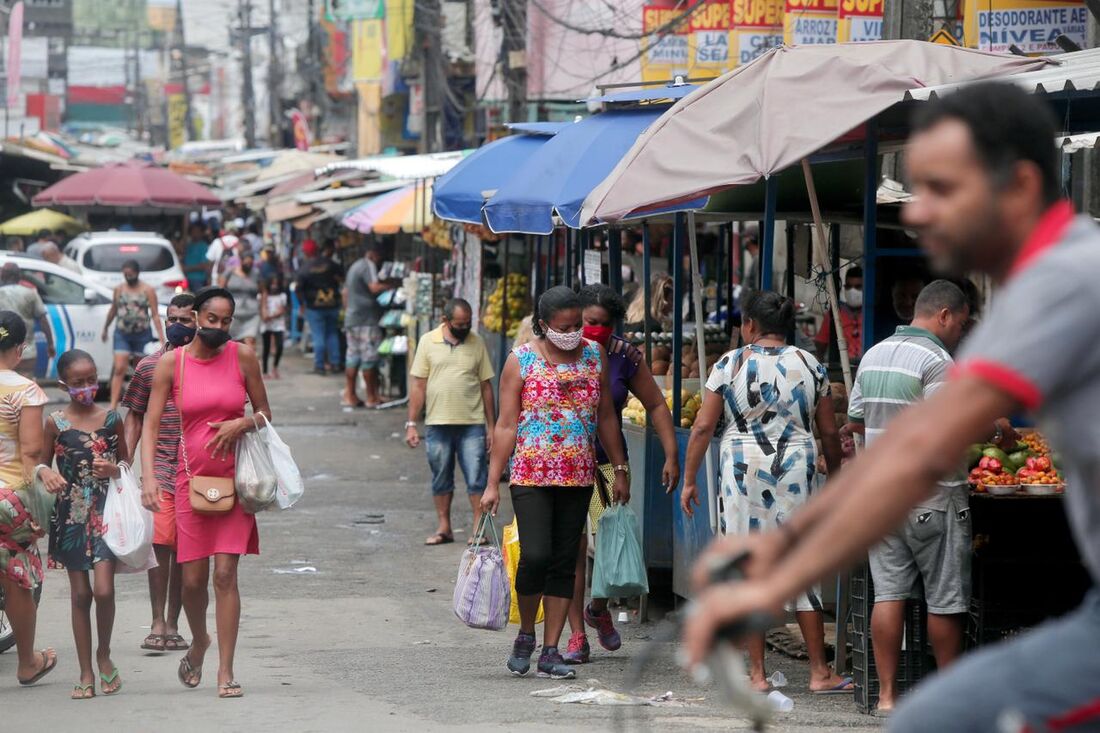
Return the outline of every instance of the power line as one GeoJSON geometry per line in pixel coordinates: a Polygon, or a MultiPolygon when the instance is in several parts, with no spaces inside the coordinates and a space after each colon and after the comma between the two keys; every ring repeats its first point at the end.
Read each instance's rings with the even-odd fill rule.
{"type": "MultiPolygon", "coordinates": [[[[563,19],[555,15],[539,0],[530,0],[528,1],[553,23],[569,30],[586,35],[595,35],[626,40],[642,40],[655,35],[662,35],[682,25],[699,6],[707,2],[709,0],[695,0],[682,10],[681,14],[651,31],[643,31],[639,33],[620,33],[611,27],[605,28],[586,28],[563,19]]],[[[679,0],[676,6],[669,10],[676,11],[684,0],[679,0]]]]}

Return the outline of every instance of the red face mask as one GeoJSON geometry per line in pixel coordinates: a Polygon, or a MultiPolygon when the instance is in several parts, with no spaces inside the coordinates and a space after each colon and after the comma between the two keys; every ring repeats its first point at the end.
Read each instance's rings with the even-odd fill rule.
{"type": "Polygon", "coordinates": [[[606,346],[613,332],[613,328],[609,326],[604,326],[584,325],[582,332],[584,338],[606,346]]]}

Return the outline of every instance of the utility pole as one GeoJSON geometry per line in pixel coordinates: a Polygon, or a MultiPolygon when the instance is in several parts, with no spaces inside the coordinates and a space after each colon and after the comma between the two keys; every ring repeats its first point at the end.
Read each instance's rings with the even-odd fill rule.
{"type": "Polygon", "coordinates": [[[269,88],[269,146],[275,148],[281,147],[281,95],[280,91],[281,83],[281,69],[278,51],[278,41],[276,21],[276,0],[269,0],[269,13],[268,30],[269,52],[268,80],[269,88]]]}
{"type": "Polygon", "coordinates": [[[419,0],[414,20],[421,50],[424,117],[420,148],[421,152],[427,153],[436,152],[442,149],[442,103],[444,87],[447,83],[444,59],[442,53],[441,27],[442,23],[442,9],[440,0],[419,0]]]}
{"type": "Polygon", "coordinates": [[[134,103],[136,115],[136,130],[139,139],[143,139],[145,130],[145,116],[144,93],[141,69],[141,54],[142,50],[141,39],[141,28],[134,30],[134,76],[135,80],[134,91],[134,103]]]}
{"type": "Polygon", "coordinates": [[[177,0],[176,8],[177,24],[176,38],[179,55],[180,71],[182,78],[182,87],[185,104],[184,123],[184,142],[189,141],[193,134],[193,124],[191,96],[188,73],[188,62],[185,37],[184,21],[182,7],[182,0],[177,0]]]}
{"type": "MultiPolygon", "coordinates": [[[[935,31],[933,27],[933,19],[936,15],[936,5],[943,5],[932,0],[893,0],[884,4],[883,38],[891,40],[905,39],[916,40],[928,40],[935,31]]],[[[939,15],[946,14],[942,11],[939,15]]]]}
{"type": "Polygon", "coordinates": [[[526,105],[526,22],[527,4],[525,0],[499,0],[501,8],[502,36],[501,63],[509,101],[509,122],[524,122],[527,116],[526,105]]]}
{"type": "Polygon", "coordinates": [[[251,0],[238,0],[238,18],[239,22],[238,37],[242,44],[242,98],[244,117],[244,133],[246,145],[250,149],[256,147],[255,126],[254,92],[252,75],[251,42],[252,33],[251,22],[251,0]]]}

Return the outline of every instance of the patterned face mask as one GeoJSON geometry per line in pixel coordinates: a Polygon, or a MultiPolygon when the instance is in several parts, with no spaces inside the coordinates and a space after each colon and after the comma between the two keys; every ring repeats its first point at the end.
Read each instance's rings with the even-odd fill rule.
{"type": "Polygon", "coordinates": [[[73,400],[83,405],[90,406],[94,404],[96,394],[98,390],[98,386],[78,387],[70,387],[61,383],[65,388],[68,393],[73,400]]]}
{"type": "Polygon", "coordinates": [[[546,326],[546,337],[554,346],[563,351],[573,351],[579,346],[582,340],[582,331],[577,331],[566,333],[558,332],[546,326]]]}

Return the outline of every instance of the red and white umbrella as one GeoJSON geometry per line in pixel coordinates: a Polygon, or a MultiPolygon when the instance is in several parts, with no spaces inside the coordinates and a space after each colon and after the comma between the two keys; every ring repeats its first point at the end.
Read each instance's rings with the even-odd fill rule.
{"type": "Polygon", "coordinates": [[[70,176],[44,190],[33,198],[34,206],[94,208],[111,208],[157,212],[185,211],[206,206],[221,206],[221,200],[210,190],[169,170],[139,161],[128,161],[104,166],[70,176]]]}

